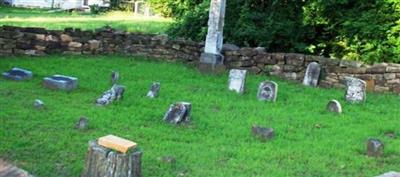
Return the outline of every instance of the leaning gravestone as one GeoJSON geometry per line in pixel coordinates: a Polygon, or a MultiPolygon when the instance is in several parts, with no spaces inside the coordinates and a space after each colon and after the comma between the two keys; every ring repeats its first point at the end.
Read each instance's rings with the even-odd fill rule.
{"type": "Polygon", "coordinates": [[[114,85],[111,89],[105,92],[104,92],[102,96],[96,100],[96,104],[100,106],[104,106],[109,104],[115,101],[122,99],[125,89],[125,87],[120,85],[114,85]]]}
{"type": "Polygon", "coordinates": [[[345,77],[346,85],[346,93],[345,97],[346,101],[354,103],[362,102],[366,100],[366,82],[360,79],[355,78],[351,77],[345,77]]]}
{"type": "Polygon", "coordinates": [[[118,84],[117,83],[119,79],[119,72],[115,71],[112,71],[111,77],[111,81],[112,85],[118,84]]]}
{"type": "Polygon", "coordinates": [[[89,148],[86,157],[85,167],[81,177],[141,177],[141,161],[142,153],[137,147],[137,143],[121,138],[111,135],[99,138],[97,141],[89,141],[89,148]]]}
{"type": "Polygon", "coordinates": [[[179,103],[172,104],[166,113],[163,119],[164,121],[175,124],[186,123],[190,121],[190,116],[192,107],[191,103],[185,102],[177,102],[179,103]]]}
{"type": "Polygon", "coordinates": [[[321,70],[320,65],[316,62],[311,62],[308,66],[306,70],[305,75],[303,81],[303,85],[310,86],[314,86],[314,87],[318,85],[318,82],[321,70]]]}
{"type": "Polygon", "coordinates": [[[228,86],[229,90],[235,91],[238,93],[242,94],[244,91],[245,87],[245,83],[246,75],[247,71],[245,70],[232,69],[230,70],[229,79],[229,84],[228,86]]]}
{"type": "Polygon", "coordinates": [[[270,101],[275,102],[277,97],[278,89],[278,84],[272,81],[267,81],[260,83],[258,90],[257,96],[258,100],[263,101],[270,101]]]}
{"type": "Polygon", "coordinates": [[[151,86],[151,87],[148,93],[147,92],[147,97],[153,98],[157,97],[158,94],[160,89],[160,83],[156,82],[154,82],[151,86]]]}
{"type": "Polygon", "coordinates": [[[201,54],[199,66],[199,70],[205,72],[219,72],[225,70],[223,63],[224,58],[221,52],[223,45],[223,32],[225,13],[226,0],[211,0],[209,13],[208,26],[208,31],[206,39],[205,44],[204,52],[201,54]]]}
{"type": "Polygon", "coordinates": [[[342,108],[340,102],[336,100],[332,100],[328,102],[327,106],[327,110],[330,112],[338,113],[338,114],[342,113],[342,108]]]}
{"type": "Polygon", "coordinates": [[[70,91],[76,89],[78,85],[78,79],[74,77],[67,76],[61,75],[52,75],[54,76],[46,77],[43,79],[43,83],[44,87],[51,89],[56,89],[70,91]]]}
{"type": "Polygon", "coordinates": [[[3,77],[7,79],[18,81],[27,80],[32,78],[33,77],[33,73],[30,71],[24,69],[18,68],[12,68],[12,69],[6,72],[2,73],[3,77]]]}
{"type": "Polygon", "coordinates": [[[368,138],[367,145],[367,156],[374,157],[381,157],[383,155],[384,145],[380,140],[371,138],[369,140],[368,138]]]}

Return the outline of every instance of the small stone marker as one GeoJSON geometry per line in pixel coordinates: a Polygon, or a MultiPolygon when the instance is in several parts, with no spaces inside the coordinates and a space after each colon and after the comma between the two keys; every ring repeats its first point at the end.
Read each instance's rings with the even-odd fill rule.
{"type": "Polygon", "coordinates": [[[44,108],[44,104],[43,101],[42,101],[38,99],[37,98],[34,102],[34,107],[37,109],[43,109],[44,108]]]}
{"type": "Polygon", "coordinates": [[[185,102],[177,102],[179,103],[172,104],[167,112],[164,117],[163,120],[170,123],[177,124],[182,123],[186,123],[190,121],[190,117],[191,111],[192,106],[191,103],[185,102]]]}
{"type": "Polygon", "coordinates": [[[371,138],[369,140],[368,138],[367,145],[367,156],[374,157],[381,157],[383,155],[384,145],[380,140],[371,138]]]}
{"type": "Polygon", "coordinates": [[[165,156],[157,158],[159,161],[166,163],[175,163],[176,162],[176,158],[171,156],[165,156]]]}
{"type": "Polygon", "coordinates": [[[111,81],[112,85],[118,84],[117,83],[119,79],[119,72],[115,71],[112,71],[111,77],[111,81]]]}
{"type": "Polygon", "coordinates": [[[245,87],[245,83],[246,75],[247,71],[245,70],[232,69],[230,70],[229,79],[229,90],[235,91],[238,93],[242,94],[244,91],[245,87]]]}
{"type": "Polygon", "coordinates": [[[278,84],[272,81],[267,81],[260,83],[258,90],[257,96],[258,100],[263,101],[270,101],[275,102],[277,97],[278,89],[278,84]]]}
{"type": "Polygon", "coordinates": [[[76,122],[75,128],[80,130],[84,130],[88,129],[89,124],[89,120],[85,117],[81,117],[77,123],[76,122]]]}
{"type": "Polygon", "coordinates": [[[375,177],[400,177],[400,173],[399,172],[391,171],[386,173],[385,173],[381,175],[375,177]]]}
{"type": "Polygon", "coordinates": [[[351,77],[345,77],[346,85],[346,93],[345,97],[346,101],[354,103],[357,103],[362,102],[366,100],[366,82],[360,79],[355,78],[351,77]]]}
{"type": "Polygon", "coordinates": [[[98,144],[107,148],[115,150],[122,153],[126,153],[129,149],[134,148],[137,146],[137,143],[112,135],[108,135],[98,139],[98,144]]]}
{"type": "Polygon", "coordinates": [[[17,81],[27,80],[32,78],[33,77],[33,73],[30,71],[24,69],[18,68],[15,67],[8,71],[3,73],[2,74],[4,78],[17,81]]]}
{"type": "Polygon", "coordinates": [[[102,96],[96,100],[96,104],[100,106],[104,106],[109,104],[113,102],[113,101],[117,101],[123,98],[124,90],[125,92],[125,87],[120,85],[114,85],[111,89],[105,92],[104,92],[102,96]]]}
{"type": "Polygon", "coordinates": [[[157,97],[160,89],[160,83],[158,82],[154,82],[151,86],[150,90],[147,94],[147,97],[153,98],[157,97]]]}
{"type": "Polygon", "coordinates": [[[332,112],[340,114],[342,113],[342,108],[340,103],[338,103],[340,102],[336,100],[332,100],[328,102],[327,106],[327,110],[330,112],[332,112]]]}
{"type": "Polygon", "coordinates": [[[101,137],[101,141],[89,141],[89,147],[88,152],[86,156],[86,161],[84,170],[81,177],[141,177],[141,158],[143,153],[138,149],[136,143],[118,137],[112,136],[107,136],[102,138],[101,137]],[[118,152],[114,151],[113,148],[116,148],[118,152]],[[125,153],[120,153],[121,149],[125,153]]]}
{"type": "Polygon", "coordinates": [[[255,136],[259,137],[262,141],[266,141],[272,139],[274,136],[274,129],[270,128],[262,127],[255,125],[253,125],[252,128],[252,132],[255,136]]]}
{"type": "Polygon", "coordinates": [[[74,77],[67,76],[61,75],[52,75],[54,76],[46,77],[44,78],[43,83],[44,87],[51,89],[56,89],[70,91],[76,89],[78,85],[78,79],[74,77]]]}
{"type": "Polygon", "coordinates": [[[320,76],[321,69],[320,65],[316,62],[311,62],[308,66],[306,70],[303,82],[303,85],[310,86],[314,86],[314,87],[318,85],[319,76],[320,76]]]}

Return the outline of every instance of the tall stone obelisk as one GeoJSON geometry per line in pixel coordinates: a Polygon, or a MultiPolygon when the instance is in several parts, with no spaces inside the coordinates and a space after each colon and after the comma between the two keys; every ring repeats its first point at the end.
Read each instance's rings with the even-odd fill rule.
{"type": "Polygon", "coordinates": [[[205,44],[205,51],[201,54],[199,66],[200,71],[207,72],[218,72],[225,69],[223,62],[224,61],[224,57],[221,53],[222,48],[223,44],[223,32],[225,13],[226,0],[211,0],[211,3],[209,13],[208,27],[208,31],[205,44]]]}

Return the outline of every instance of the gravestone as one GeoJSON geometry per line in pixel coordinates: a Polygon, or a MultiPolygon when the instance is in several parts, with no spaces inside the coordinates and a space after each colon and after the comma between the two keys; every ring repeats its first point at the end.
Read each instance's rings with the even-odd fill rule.
{"type": "Polygon", "coordinates": [[[400,173],[399,172],[391,171],[386,173],[385,173],[381,175],[375,177],[400,177],[400,173]]]}
{"type": "Polygon", "coordinates": [[[125,87],[120,85],[114,85],[111,89],[105,92],[104,92],[102,96],[96,100],[96,104],[100,106],[105,106],[115,101],[117,101],[123,98],[124,90],[125,92],[125,87]]]}
{"type": "Polygon", "coordinates": [[[54,76],[46,77],[43,79],[43,83],[44,87],[51,89],[57,89],[62,90],[71,91],[77,88],[78,84],[78,79],[74,77],[67,76],[61,75],[52,75],[54,76]]]}
{"type": "Polygon", "coordinates": [[[34,102],[34,104],[33,104],[36,109],[43,109],[44,107],[44,102],[38,99],[35,99],[34,102]]]}
{"type": "Polygon", "coordinates": [[[191,103],[185,102],[179,102],[171,105],[170,106],[163,119],[164,121],[175,124],[186,123],[188,123],[190,120],[190,116],[192,107],[191,103]]]}
{"type": "Polygon", "coordinates": [[[235,91],[238,93],[242,94],[244,91],[245,87],[245,83],[246,75],[247,71],[245,70],[232,69],[230,70],[229,79],[229,84],[228,86],[229,90],[235,91]]]}
{"type": "Polygon", "coordinates": [[[253,135],[257,136],[258,137],[263,141],[266,141],[272,139],[274,136],[274,129],[270,128],[262,127],[255,125],[252,126],[252,131],[253,135]]]}
{"type": "Polygon", "coordinates": [[[384,145],[380,140],[371,138],[369,140],[368,138],[367,145],[367,156],[374,157],[381,157],[383,155],[384,145]]]}
{"type": "Polygon", "coordinates": [[[24,69],[18,68],[15,67],[8,71],[3,73],[2,74],[5,79],[13,80],[17,81],[28,80],[32,78],[33,77],[33,73],[30,71],[24,69]]]}
{"type": "Polygon", "coordinates": [[[338,114],[342,113],[342,108],[340,102],[336,100],[332,100],[328,102],[327,106],[327,110],[330,112],[338,113],[338,114]]]}
{"type": "Polygon", "coordinates": [[[136,143],[117,137],[108,135],[110,136],[103,137],[102,143],[101,138],[97,141],[89,141],[89,148],[86,157],[85,163],[85,167],[82,173],[81,177],[141,177],[141,161],[142,153],[136,145],[136,143]],[[121,148],[127,151],[121,153],[120,148],[121,148]],[[102,145],[103,142],[106,146],[102,145]]]}
{"type": "Polygon", "coordinates": [[[211,0],[209,13],[208,26],[208,31],[206,39],[205,44],[204,52],[201,54],[199,66],[199,70],[205,72],[220,72],[226,69],[223,63],[224,57],[221,52],[223,45],[223,32],[225,13],[226,0],[211,0]]]}
{"type": "Polygon", "coordinates": [[[278,84],[272,81],[267,81],[260,83],[258,90],[257,96],[258,100],[263,101],[270,101],[275,102],[277,98],[278,88],[278,84]]]}
{"type": "Polygon", "coordinates": [[[311,62],[307,67],[303,81],[303,85],[309,86],[313,86],[314,87],[318,85],[318,81],[320,76],[321,70],[320,65],[316,62],[311,62]]]}
{"type": "Polygon", "coordinates": [[[345,100],[349,102],[355,103],[364,102],[366,99],[366,82],[360,79],[351,77],[345,77],[346,85],[346,91],[345,100]]]}
{"type": "Polygon", "coordinates": [[[112,71],[111,77],[111,81],[112,85],[118,84],[117,83],[119,79],[119,72],[115,71],[112,71]]]}
{"type": "Polygon", "coordinates": [[[80,130],[84,130],[88,129],[89,124],[89,120],[85,117],[81,117],[77,123],[76,122],[75,128],[80,130]]]}
{"type": "Polygon", "coordinates": [[[160,83],[156,82],[154,82],[151,86],[151,87],[148,93],[147,92],[147,97],[153,98],[157,97],[160,89],[160,83]]]}

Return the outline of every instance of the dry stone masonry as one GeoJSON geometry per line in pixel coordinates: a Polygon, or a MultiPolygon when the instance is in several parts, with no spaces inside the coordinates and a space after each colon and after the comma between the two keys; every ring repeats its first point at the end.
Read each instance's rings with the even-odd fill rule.
{"type": "MultiPolygon", "coordinates": [[[[41,28],[27,28],[7,26],[2,26],[0,29],[0,56],[5,55],[43,55],[55,53],[72,54],[76,55],[87,54],[110,54],[119,53],[129,55],[144,56],[171,61],[180,61],[192,64],[198,64],[200,61],[200,56],[205,46],[205,42],[196,42],[179,38],[177,39],[172,39],[165,35],[158,35],[122,32],[108,27],[95,30],[84,30],[68,28],[64,30],[48,30],[41,28]]],[[[318,86],[325,87],[334,87],[345,88],[345,77],[352,77],[361,79],[366,82],[368,91],[400,93],[400,64],[385,63],[381,63],[370,65],[355,61],[339,60],[326,58],[321,56],[314,56],[292,53],[270,53],[261,47],[253,48],[245,47],[241,48],[231,44],[224,44],[220,53],[224,56],[224,66],[229,69],[242,69],[255,74],[264,74],[277,76],[282,78],[299,82],[303,82],[307,67],[310,63],[315,62],[319,64],[321,69],[318,86]]]]}

